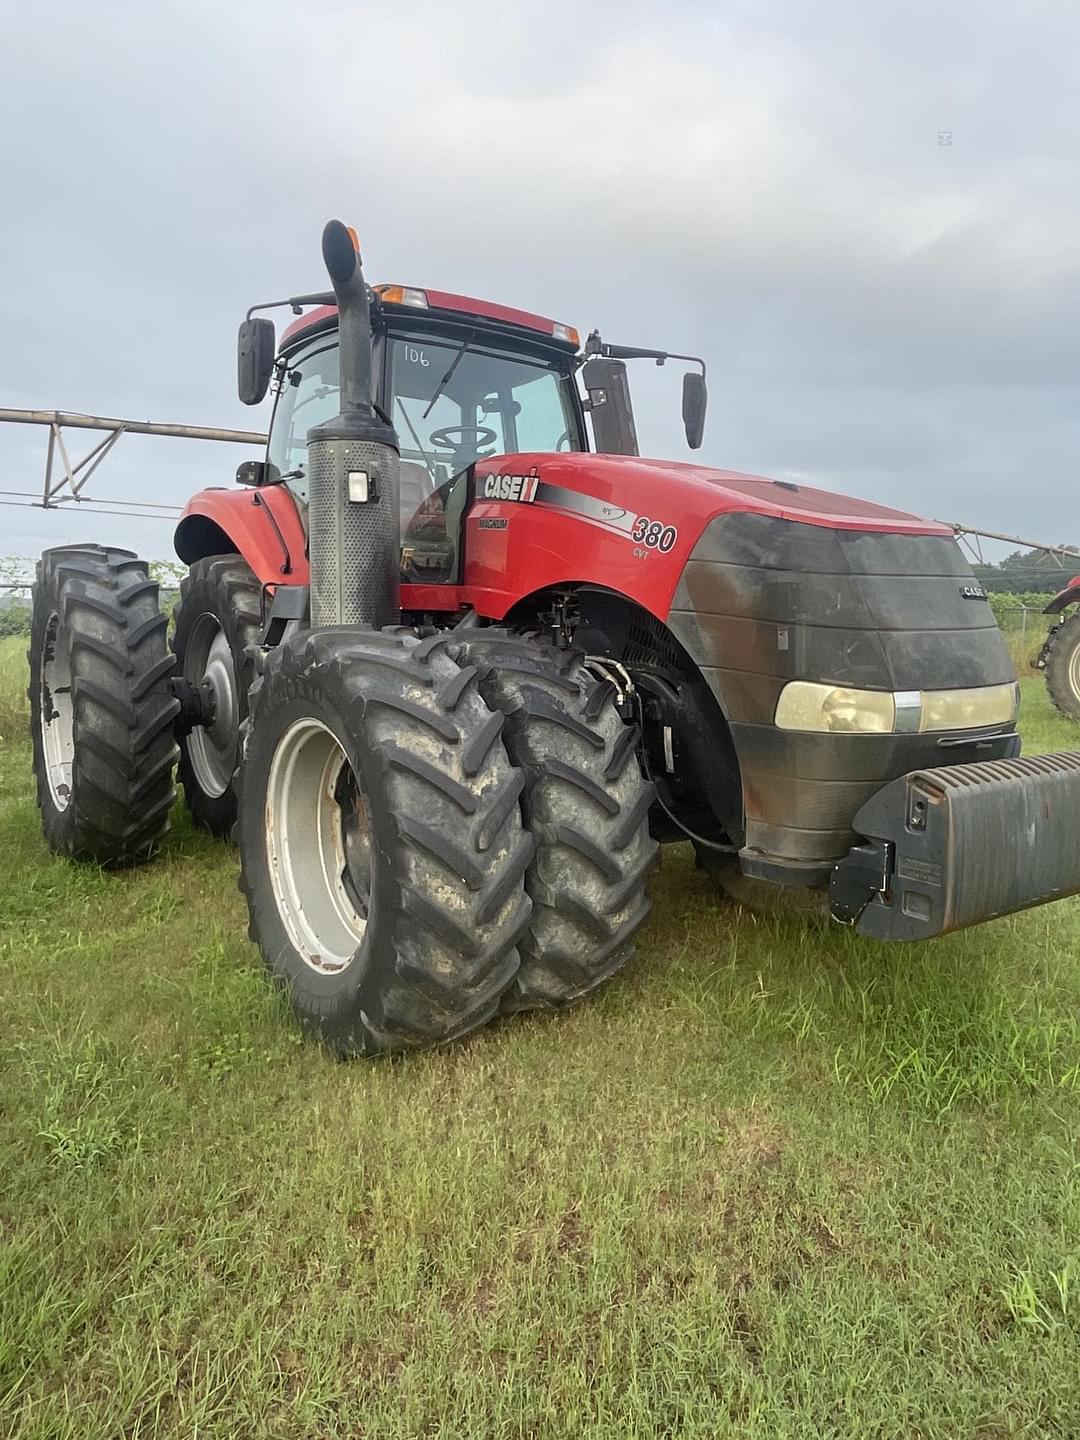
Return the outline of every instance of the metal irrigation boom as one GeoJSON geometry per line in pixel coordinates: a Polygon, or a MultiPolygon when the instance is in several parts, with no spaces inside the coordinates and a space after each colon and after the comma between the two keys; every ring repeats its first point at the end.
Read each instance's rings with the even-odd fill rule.
{"type": "Polygon", "coordinates": [[[1035,562],[1036,568],[1044,558],[1064,568],[1068,557],[1080,559],[1080,547],[1064,544],[1050,544],[1029,540],[1019,536],[972,527],[954,522],[943,522],[950,524],[959,542],[965,545],[977,563],[986,565],[980,542],[983,538],[1009,543],[1040,553],[1035,562]]]}
{"type": "Polygon", "coordinates": [[[0,423],[48,426],[49,436],[41,491],[0,490],[0,504],[52,509],[74,501],[90,508],[108,508],[109,512],[148,515],[156,513],[178,513],[180,507],[161,503],[94,496],[85,493],[85,486],[91,476],[124,433],[264,446],[267,438],[263,433],[212,427],[128,420],[52,410],[0,408],[0,423]],[[77,429],[106,432],[104,437],[73,464],[62,432],[77,429]],[[58,453],[64,473],[57,479],[53,470],[58,453]]]}

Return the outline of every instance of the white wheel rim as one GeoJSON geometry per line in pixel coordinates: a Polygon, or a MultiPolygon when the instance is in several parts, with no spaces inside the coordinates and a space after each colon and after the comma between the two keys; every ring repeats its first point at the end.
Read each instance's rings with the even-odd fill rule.
{"type": "Polygon", "coordinates": [[[337,974],[351,963],[364,937],[368,920],[353,896],[364,888],[363,868],[370,863],[370,843],[366,810],[341,743],[325,725],[307,717],[292,724],[279,739],[270,767],[265,816],[270,882],[277,908],[293,945],[309,967],[322,974],[337,974]],[[340,797],[344,789],[351,792],[351,806],[347,812],[340,797]],[[347,851],[347,830],[353,847],[347,851]]]}
{"type": "Polygon", "coordinates": [[[1080,642],[1074,648],[1069,660],[1068,671],[1068,678],[1070,687],[1074,696],[1080,701],[1080,642]]]}
{"type": "Polygon", "coordinates": [[[205,794],[215,798],[223,795],[230,786],[236,766],[239,723],[237,683],[231,648],[217,617],[205,612],[195,623],[185,652],[184,677],[193,686],[208,685],[213,698],[214,718],[210,725],[194,727],[188,739],[188,754],[196,780],[205,794]]]}
{"type": "Polygon", "coordinates": [[[74,746],[70,636],[61,626],[59,616],[55,613],[49,616],[42,648],[40,671],[39,720],[45,772],[50,796],[57,811],[65,811],[70,803],[73,778],[74,746]]]}

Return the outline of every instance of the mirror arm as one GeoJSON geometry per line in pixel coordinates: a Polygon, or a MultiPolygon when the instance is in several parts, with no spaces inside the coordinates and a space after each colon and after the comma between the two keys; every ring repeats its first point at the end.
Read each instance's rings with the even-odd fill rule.
{"type": "Polygon", "coordinates": [[[667,358],[682,360],[700,367],[700,372],[702,379],[706,379],[706,363],[703,358],[696,356],[671,353],[667,358]]]}
{"type": "Polygon", "coordinates": [[[706,378],[706,363],[701,357],[649,349],[612,344],[602,341],[598,331],[594,330],[587,338],[584,354],[624,360],[631,359],[653,359],[659,367],[669,359],[682,360],[699,366],[702,378],[706,378]]]}
{"type": "Polygon", "coordinates": [[[319,292],[253,305],[247,312],[246,318],[250,320],[257,311],[266,310],[288,306],[298,315],[304,305],[336,305],[336,298],[333,292],[319,292]]]}

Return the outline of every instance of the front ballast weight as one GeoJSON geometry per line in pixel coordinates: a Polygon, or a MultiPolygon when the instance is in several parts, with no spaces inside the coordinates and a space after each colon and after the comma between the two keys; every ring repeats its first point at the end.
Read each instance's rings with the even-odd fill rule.
{"type": "Polygon", "coordinates": [[[830,902],[834,917],[877,939],[908,941],[925,939],[1080,892],[1080,752],[1065,752],[913,771],[887,784],[859,810],[852,827],[866,839],[835,867],[830,882],[830,902]]]}

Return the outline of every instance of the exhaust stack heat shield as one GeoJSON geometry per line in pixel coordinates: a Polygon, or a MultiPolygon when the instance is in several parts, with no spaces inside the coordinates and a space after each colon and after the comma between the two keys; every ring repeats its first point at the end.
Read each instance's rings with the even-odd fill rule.
{"type": "Polygon", "coordinates": [[[309,442],[309,543],[311,574],[312,626],[346,624],[388,625],[399,619],[399,455],[391,445],[354,438],[323,438],[319,435],[309,442]]]}
{"type": "Polygon", "coordinates": [[[323,232],[323,255],[337,301],[339,325],[340,413],[334,418],[308,431],[309,529],[312,625],[390,625],[400,619],[399,443],[395,430],[374,408],[370,301],[354,233],[338,221],[329,221],[323,232]]]}

